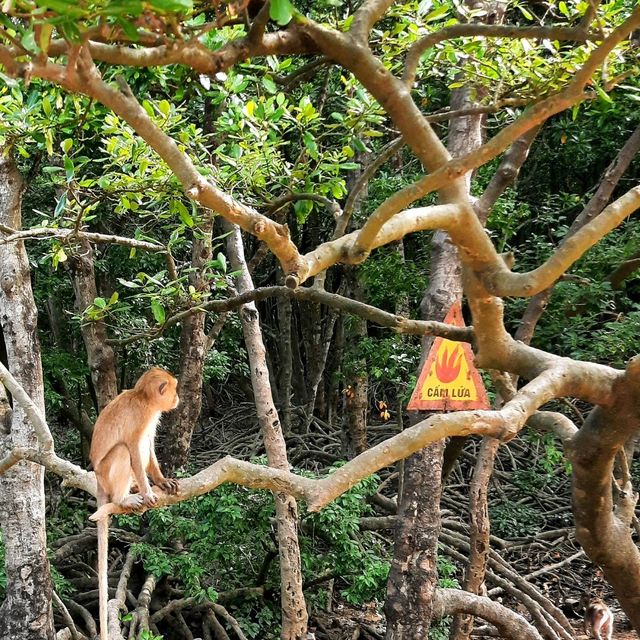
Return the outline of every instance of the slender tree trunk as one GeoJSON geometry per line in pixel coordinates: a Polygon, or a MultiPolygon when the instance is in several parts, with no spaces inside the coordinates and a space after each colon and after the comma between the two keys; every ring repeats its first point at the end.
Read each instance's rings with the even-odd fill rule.
{"type": "Polygon", "coordinates": [[[291,402],[292,388],[293,363],[292,354],[292,303],[289,298],[283,297],[276,300],[278,321],[278,340],[279,364],[277,376],[279,390],[283,432],[287,435],[291,433],[292,427],[292,406],[291,402]]]}
{"type": "MultiPolygon", "coordinates": [[[[107,335],[105,323],[100,320],[86,323],[81,326],[81,331],[86,350],[93,385],[98,405],[99,412],[118,394],[117,378],[114,352],[112,348],[107,342],[107,335]]],[[[94,267],[94,253],[91,244],[85,239],[80,239],[78,252],[69,256],[68,265],[71,272],[75,298],[76,310],[81,313],[94,302],[98,295],[94,267]]]]}
{"type": "MultiPolygon", "coordinates": [[[[7,587],[6,599],[0,608],[0,640],[50,640],[54,637],[53,618],[51,603],[52,588],[46,546],[44,479],[44,469],[38,465],[22,461],[0,477],[0,519],[5,547],[7,587]]],[[[37,328],[37,313],[31,287],[28,257],[22,242],[0,245],[0,322],[5,344],[9,369],[44,415],[44,388],[37,328]]],[[[0,155],[0,222],[13,228],[21,228],[22,179],[10,155],[0,155]]],[[[16,405],[11,412],[5,402],[0,402],[4,416],[0,428],[0,456],[12,445],[36,447],[37,440],[31,426],[21,408],[16,405]],[[11,429],[7,431],[10,418],[11,429]]]]}
{"type": "MultiPolygon", "coordinates": [[[[352,458],[368,449],[367,438],[367,418],[369,381],[366,358],[356,355],[361,343],[367,336],[367,320],[359,317],[351,317],[346,328],[346,341],[352,351],[348,366],[349,372],[345,377],[345,425],[346,453],[348,458],[352,458]]],[[[360,284],[357,279],[357,274],[355,268],[347,267],[346,272],[350,297],[359,301],[363,301],[364,293],[360,284]]]]}
{"type": "Polygon", "coordinates": [[[323,378],[336,320],[338,314],[330,308],[323,317],[321,305],[310,302],[299,302],[298,307],[300,311],[300,324],[302,329],[306,355],[305,368],[307,372],[306,389],[306,400],[304,410],[304,422],[302,426],[302,432],[307,432],[313,420],[319,386],[323,378]]]}
{"type": "MultiPolygon", "coordinates": [[[[388,581],[385,608],[387,619],[387,640],[414,640],[418,638],[427,638],[433,612],[433,598],[437,585],[437,543],[440,526],[440,506],[443,442],[435,442],[405,461],[402,494],[398,510],[399,522],[395,532],[394,556],[388,581]]],[[[423,318],[442,320],[449,308],[461,296],[460,266],[456,253],[446,234],[439,232],[434,235],[432,254],[432,277],[430,286],[421,306],[423,318]]],[[[434,338],[426,338],[423,342],[421,365],[426,358],[434,338]]]]}
{"type": "MultiPolygon", "coordinates": [[[[385,610],[387,617],[387,640],[413,640],[427,637],[433,615],[433,599],[437,584],[437,542],[440,525],[440,506],[442,463],[444,443],[438,441],[405,461],[402,494],[398,510],[399,524],[395,533],[394,555],[388,583],[385,610]]],[[[443,320],[451,305],[462,297],[461,268],[456,250],[445,232],[434,233],[432,244],[430,284],[421,304],[422,318],[443,320]]],[[[481,144],[481,121],[479,116],[466,116],[450,122],[449,149],[453,157],[467,153],[481,144]]],[[[455,110],[469,105],[469,90],[463,87],[452,92],[451,109],[455,110]]],[[[428,337],[423,340],[421,368],[433,343],[433,338],[428,337]]],[[[465,177],[468,192],[470,182],[470,174],[465,177]]],[[[413,414],[413,420],[424,418],[413,414]]]]}
{"type": "MultiPolygon", "coordinates": [[[[470,489],[469,505],[470,509],[470,555],[463,582],[463,588],[470,593],[479,594],[483,583],[485,579],[486,567],[490,550],[490,523],[488,509],[488,488],[500,442],[494,438],[485,437],[482,441],[477,458],[470,489]]],[[[450,634],[451,639],[462,640],[470,637],[473,630],[474,622],[474,616],[459,614],[454,617],[450,634]]]]}
{"type": "MultiPolygon", "coordinates": [[[[180,356],[178,394],[181,400],[179,407],[165,419],[166,429],[165,433],[163,462],[169,472],[186,465],[188,458],[193,431],[197,425],[202,406],[204,365],[207,353],[208,339],[205,329],[206,314],[199,313],[188,316],[181,322],[180,356]]],[[[212,257],[212,241],[213,219],[211,213],[207,212],[197,235],[193,239],[191,264],[192,270],[189,276],[189,283],[198,291],[204,291],[208,284],[203,270],[212,257]]]]}
{"type": "MultiPolygon", "coordinates": [[[[284,493],[274,493],[278,537],[281,583],[282,631],[281,636],[282,640],[304,640],[306,636],[308,617],[303,593],[299,543],[297,533],[297,504],[295,499],[284,493]]],[[[240,307],[240,314],[251,371],[251,376],[257,411],[269,464],[275,468],[288,470],[287,452],[278,414],[273,401],[258,311],[253,302],[240,307]]],[[[253,283],[247,267],[239,228],[234,226],[227,242],[227,249],[233,270],[240,272],[237,278],[237,289],[240,294],[253,289],[253,283]]]]}

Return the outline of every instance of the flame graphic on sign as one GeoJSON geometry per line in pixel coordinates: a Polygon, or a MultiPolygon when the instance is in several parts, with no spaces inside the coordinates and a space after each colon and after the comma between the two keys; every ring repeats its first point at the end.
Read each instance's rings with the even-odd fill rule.
{"type": "Polygon", "coordinates": [[[459,345],[458,347],[457,345],[450,355],[445,347],[440,356],[436,361],[435,366],[436,377],[443,383],[449,383],[456,379],[460,372],[462,355],[459,345]]]}

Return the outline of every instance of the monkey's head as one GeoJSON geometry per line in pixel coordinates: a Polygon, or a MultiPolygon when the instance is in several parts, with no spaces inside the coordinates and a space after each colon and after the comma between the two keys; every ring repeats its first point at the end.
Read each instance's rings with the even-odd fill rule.
{"type": "Polygon", "coordinates": [[[153,367],[142,375],[136,383],[134,390],[145,396],[149,402],[163,412],[170,411],[178,406],[179,402],[179,398],[177,392],[177,380],[169,372],[157,367],[153,367]]]}

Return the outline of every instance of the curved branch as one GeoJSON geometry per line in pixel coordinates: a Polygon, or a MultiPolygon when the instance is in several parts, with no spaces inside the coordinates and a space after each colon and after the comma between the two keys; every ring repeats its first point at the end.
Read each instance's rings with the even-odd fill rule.
{"type": "Polygon", "coordinates": [[[501,38],[520,39],[547,39],[565,41],[583,42],[601,40],[603,36],[599,33],[587,31],[581,27],[573,28],[546,26],[522,26],[506,24],[492,24],[460,23],[440,30],[425,36],[412,45],[407,53],[403,78],[406,84],[411,85],[414,81],[419,61],[425,51],[439,43],[450,39],[462,37],[501,38]]]}
{"type": "Polygon", "coordinates": [[[449,161],[416,182],[402,189],[389,198],[373,212],[360,231],[359,236],[352,245],[350,256],[354,262],[360,262],[366,259],[372,247],[373,241],[384,224],[394,215],[428,193],[441,188],[490,160],[502,152],[517,139],[553,115],[562,111],[588,97],[584,89],[593,74],[615,47],[627,37],[629,33],[640,26],[640,7],[637,7],[625,22],[618,27],[592,52],[587,60],[574,75],[572,81],[560,92],[542,100],[533,106],[514,122],[503,129],[482,146],[469,153],[449,161]]]}
{"type": "MultiPolygon", "coordinates": [[[[409,233],[419,231],[441,229],[452,231],[457,225],[463,207],[453,204],[449,204],[411,209],[395,214],[384,224],[370,244],[370,250],[400,239],[409,233]]],[[[351,262],[355,243],[362,231],[356,231],[322,244],[312,251],[302,256],[306,278],[314,276],[340,261],[351,262]]]]}
{"type": "Polygon", "coordinates": [[[354,38],[362,42],[367,42],[370,32],[373,27],[384,15],[384,14],[394,2],[394,0],[366,0],[355,13],[350,31],[354,38]]]}
{"type": "Polygon", "coordinates": [[[7,368],[0,362],[0,382],[11,394],[14,400],[23,410],[34,429],[40,446],[43,452],[52,452],[54,447],[54,441],[45,419],[40,410],[17,380],[13,376],[7,368]]]}
{"type": "Polygon", "coordinates": [[[440,618],[458,613],[466,613],[483,619],[494,625],[498,630],[500,636],[517,640],[542,640],[542,635],[520,615],[501,604],[493,601],[486,597],[470,593],[466,591],[455,589],[444,589],[440,588],[435,591],[434,602],[434,615],[440,618]]]}
{"type": "Polygon", "coordinates": [[[608,206],[595,218],[566,239],[556,250],[548,260],[537,268],[527,273],[513,273],[504,267],[490,274],[485,278],[481,277],[489,292],[497,296],[531,296],[549,287],[566,272],[566,270],[586,252],[607,234],[618,226],[630,215],[640,208],[640,186],[633,188],[608,206]]]}

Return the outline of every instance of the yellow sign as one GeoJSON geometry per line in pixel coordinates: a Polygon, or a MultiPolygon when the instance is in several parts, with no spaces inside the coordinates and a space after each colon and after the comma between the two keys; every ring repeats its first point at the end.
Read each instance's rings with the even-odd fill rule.
{"type": "MultiPolygon", "coordinates": [[[[443,410],[486,409],[490,406],[480,374],[473,364],[473,354],[469,344],[438,337],[434,342],[422,370],[408,406],[407,410],[443,410]]],[[[459,301],[452,306],[444,321],[448,325],[465,326],[459,301]]]]}

